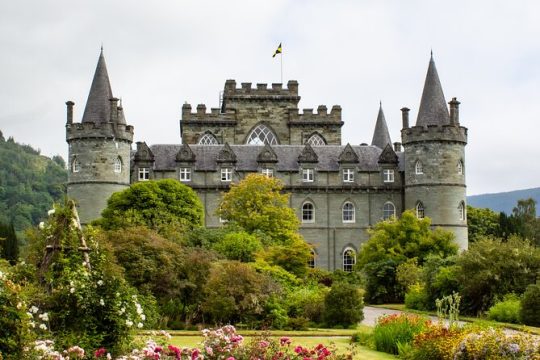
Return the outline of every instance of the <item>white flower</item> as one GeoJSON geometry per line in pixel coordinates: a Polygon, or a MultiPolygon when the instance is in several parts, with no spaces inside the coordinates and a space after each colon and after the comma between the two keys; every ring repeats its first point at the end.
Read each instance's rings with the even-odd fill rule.
{"type": "Polygon", "coordinates": [[[35,306],[33,306],[30,308],[30,312],[34,314],[38,312],[39,309],[35,306]]]}
{"type": "Polygon", "coordinates": [[[119,312],[119,315],[122,315],[125,311],[125,307],[123,307],[119,310],[118,314],[119,312]]]}
{"type": "Polygon", "coordinates": [[[111,360],[112,358],[110,354],[111,353],[107,353],[106,358],[107,360],[111,360]]]}
{"type": "Polygon", "coordinates": [[[73,288],[70,288],[70,293],[72,293],[72,295],[75,291],[75,288],[71,287],[73,288]]]}
{"type": "Polygon", "coordinates": [[[20,310],[22,307],[22,303],[20,302],[18,302],[16,306],[16,308],[20,310]]]}
{"type": "Polygon", "coordinates": [[[143,325],[140,321],[137,325],[138,328],[142,328],[143,326],[143,325]]]}
{"type": "Polygon", "coordinates": [[[117,296],[115,297],[117,297],[121,296],[120,295],[119,291],[118,293],[117,291],[115,295],[117,296]]]}
{"type": "Polygon", "coordinates": [[[98,280],[97,283],[100,287],[101,286],[103,285],[103,281],[102,280],[98,280]]]}
{"type": "Polygon", "coordinates": [[[144,321],[146,320],[146,318],[145,314],[140,314],[140,318],[144,321]]]}
{"type": "Polygon", "coordinates": [[[2,281],[5,277],[3,272],[1,270],[0,273],[0,279],[2,279],[2,281]]]}
{"type": "Polygon", "coordinates": [[[129,320],[126,320],[126,324],[129,328],[130,327],[133,325],[133,322],[129,320]]]}
{"type": "Polygon", "coordinates": [[[42,230],[43,230],[45,226],[44,222],[40,222],[38,226],[39,229],[42,230]]]}
{"type": "Polygon", "coordinates": [[[135,303],[137,314],[141,315],[143,312],[143,310],[140,304],[139,303],[135,303]]]}
{"type": "Polygon", "coordinates": [[[44,321],[49,321],[48,313],[45,312],[45,313],[39,315],[38,317],[44,321]]]}
{"type": "Polygon", "coordinates": [[[33,328],[35,328],[35,322],[32,321],[28,324],[33,328]]]}
{"type": "Polygon", "coordinates": [[[48,211],[48,216],[50,216],[54,214],[55,213],[55,209],[52,209],[48,211]]]}
{"type": "Polygon", "coordinates": [[[101,306],[104,306],[105,304],[104,300],[102,299],[101,298],[99,302],[101,306]]]}
{"type": "Polygon", "coordinates": [[[39,325],[39,328],[43,330],[47,330],[47,326],[46,325],[42,323],[42,324],[39,325]]]}

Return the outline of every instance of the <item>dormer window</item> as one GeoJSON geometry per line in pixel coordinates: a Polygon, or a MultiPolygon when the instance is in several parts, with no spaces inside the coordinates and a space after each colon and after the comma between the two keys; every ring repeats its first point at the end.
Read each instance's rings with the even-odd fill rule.
{"type": "Polygon", "coordinates": [[[342,170],[343,180],[343,182],[354,182],[354,170],[349,168],[347,168],[342,170]]]}
{"type": "Polygon", "coordinates": [[[184,168],[180,168],[180,172],[179,175],[180,181],[185,182],[190,182],[191,180],[191,168],[183,167],[184,168]]]}
{"type": "Polygon", "coordinates": [[[306,168],[308,169],[302,169],[302,182],[313,182],[314,180],[314,169],[306,168]]]}
{"type": "Polygon", "coordinates": [[[231,182],[232,180],[232,169],[230,168],[221,168],[221,181],[224,182],[231,182]]]}
{"type": "Polygon", "coordinates": [[[121,173],[122,171],[122,162],[120,157],[118,157],[115,159],[114,166],[114,173],[121,173]]]}
{"type": "Polygon", "coordinates": [[[271,178],[272,176],[273,178],[273,169],[269,168],[263,168],[261,172],[264,175],[271,178]]]}
{"type": "Polygon", "coordinates": [[[383,172],[383,182],[386,183],[393,183],[394,181],[394,170],[392,169],[384,169],[383,172]]]}
{"type": "Polygon", "coordinates": [[[150,173],[149,168],[142,167],[144,168],[138,168],[138,180],[141,181],[148,181],[150,176],[149,177],[150,173]]]}
{"type": "Polygon", "coordinates": [[[418,176],[418,174],[423,174],[423,166],[422,162],[418,160],[417,162],[416,160],[415,168],[415,172],[418,176]]]}

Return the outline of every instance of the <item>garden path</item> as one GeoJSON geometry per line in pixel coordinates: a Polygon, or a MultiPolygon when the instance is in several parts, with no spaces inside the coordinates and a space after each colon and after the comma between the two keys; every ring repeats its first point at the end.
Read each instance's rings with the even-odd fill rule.
{"type": "MultiPolygon", "coordinates": [[[[375,326],[377,319],[378,318],[383,315],[388,315],[404,313],[402,312],[404,311],[388,309],[365,306],[364,309],[364,319],[361,324],[369,326],[375,326]]],[[[437,322],[438,318],[435,316],[428,316],[432,321],[437,322]]],[[[465,323],[459,320],[458,324],[462,325],[465,323]]],[[[448,325],[448,321],[445,321],[445,324],[448,325]]]]}

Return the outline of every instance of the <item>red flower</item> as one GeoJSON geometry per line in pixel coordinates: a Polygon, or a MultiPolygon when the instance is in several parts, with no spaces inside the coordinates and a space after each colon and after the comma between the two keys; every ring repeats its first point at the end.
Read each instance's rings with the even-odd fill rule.
{"type": "Polygon", "coordinates": [[[95,351],[94,355],[97,359],[98,358],[102,356],[106,355],[107,351],[106,349],[102,347],[95,351]]]}
{"type": "Polygon", "coordinates": [[[280,345],[283,346],[291,344],[291,342],[290,338],[286,337],[281,337],[280,340],[280,345]]]}
{"type": "Polygon", "coordinates": [[[295,353],[299,354],[303,352],[305,350],[301,347],[303,346],[296,346],[294,350],[295,353]]]}

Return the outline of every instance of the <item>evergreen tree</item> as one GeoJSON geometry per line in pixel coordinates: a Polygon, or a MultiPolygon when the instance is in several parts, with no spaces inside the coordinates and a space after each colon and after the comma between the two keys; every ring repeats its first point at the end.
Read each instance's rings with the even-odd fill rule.
{"type": "Polygon", "coordinates": [[[14,228],[13,223],[9,225],[0,224],[0,237],[2,240],[2,258],[6,259],[13,265],[15,264],[18,258],[19,254],[18,239],[14,228]]]}

